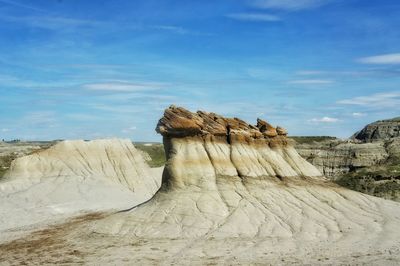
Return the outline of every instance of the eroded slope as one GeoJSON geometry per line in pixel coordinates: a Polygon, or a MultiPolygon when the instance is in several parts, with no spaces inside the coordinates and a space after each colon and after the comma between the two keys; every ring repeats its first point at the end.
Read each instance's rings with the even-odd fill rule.
{"type": "Polygon", "coordinates": [[[0,229],[4,238],[7,230],[55,219],[64,218],[83,211],[105,210],[130,208],[151,198],[160,186],[161,179],[151,171],[139,152],[135,149],[130,140],[114,140],[74,141],[63,141],[47,149],[14,160],[9,170],[0,184],[0,200],[2,204],[0,211],[0,229]]]}

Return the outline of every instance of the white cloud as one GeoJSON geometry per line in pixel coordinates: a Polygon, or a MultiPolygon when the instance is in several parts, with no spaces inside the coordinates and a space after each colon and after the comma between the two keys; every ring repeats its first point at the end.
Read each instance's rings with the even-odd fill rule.
{"type": "Polygon", "coordinates": [[[18,2],[7,0],[0,0],[1,3],[3,3],[16,7],[32,10],[41,12],[45,12],[43,11],[45,10],[41,9],[28,5],[22,4],[18,2]]]}
{"type": "Polygon", "coordinates": [[[83,88],[88,90],[95,91],[102,91],[123,92],[128,92],[141,91],[154,90],[158,89],[164,85],[160,83],[142,83],[120,82],[106,82],[104,83],[92,83],[83,85],[83,88]]]}
{"type": "Polygon", "coordinates": [[[109,25],[106,22],[90,20],[86,20],[73,18],[60,17],[52,16],[19,16],[1,15],[0,20],[16,23],[23,24],[30,27],[40,28],[52,30],[56,30],[69,28],[84,27],[96,27],[109,25]]]}
{"type": "Polygon", "coordinates": [[[397,109],[400,105],[400,92],[388,92],[384,93],[378,93],[366,96],[362,96],[356,97],[350,99],[346,99],[336,102],[340,104],[351,105],[365,106],[372,107],[384,108],[397,107],[397,109]]]}
{"type": "Polygon", "coordinates": [[[318,85],[331,84],[335,82],[331,80],[313,79],[305,79],[303,80],[294,80],[287,82],[290,84],[298,84],[311,85],[313,84],[318,85]]]}
{"type": "Polygon", "coordinates": [[[164,25],[154,25],[149,27],[156,30],[161,30],[168,31],[179,34],[188,34],[189,32],[189,31],[183,28],[178,26],[164,25]]]}
{"type": "Polygon", "coordinates": [[[314,118],[309,120],[309,122],[320,123],[335,123],[341,120],[338,120],[340,119],[328,117],[326,116],[327,117],[318,118],[314,118]]]}
{"type": "Polygon", "coordinates": [[[298,10],[315,8],[320,6],[325,5],[332,1],[329,0],[254,0],[253,2],[252,0],[252,5],[256,7],[270,9],[291,10],[298,10]]]}
{"type": "Polygon", "coordinates": [[[324,71],[312,70],[299,70],[301,71],[297,71],[296,74],[297,75],[301,75],[305,76],[312,75],[320,75],[325,73],[324,71]]]}
{"type": "Polygon", "coordinates": [[[121,130],[122,133],[130,133],[138,128],[135,126],[131,126],[131,127],[121,130]]]}
{"type": "Polygon", "coordinates": [[[72,114],[66,114],[65,116],[70,119],[80,121],[90,121],[97,120],[101,117],[89,114],[79,113],[74,113],[72,114]]]}
{"type": "Polygon", "coordinates": [[[275,15],[258,13],[236,13],[232,14],[229,14],[225,16],[228,17],[232,19],[244,21],[257,21],[270,22],[279,21],[282,19],[281,18],[275,15]]]}
{"type": "Polygon", "coordinates": [[[54,112],[50,111],[34,111],[26,114],[22,119],[23,122],[33,125],[41,125],[54,123],[56,121],[56,117],[54,112]]]}
{"type": "Polygon", "coordinates": [[[352,115],[354,117],[362,117],[367,115],[365,113],[357,112],[353,112],[352,115]]]}
{"type": "Polygon", "coordinates": [[[394,53],[392,54],[386,54],[368,57],[366,57],[358,59],[358,62],[366,64],[400,64],[400,53],[394,53]]]}
{"type": "Polygon", "coordinates": [[[0,130],[3,132],[9,132],[11,130],[7,128],[4,128],[0,130]]]}

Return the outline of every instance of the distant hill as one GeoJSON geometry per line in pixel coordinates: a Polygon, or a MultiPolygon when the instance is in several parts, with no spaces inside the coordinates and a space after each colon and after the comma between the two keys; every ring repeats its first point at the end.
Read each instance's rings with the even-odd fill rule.
{"type": "Polygon", "coordinates": [[[384,120],[380,120],[367,125],[360,131],[354,134],[352,138],[358,140],[365,142],[369,142],[388,139],[396,137],[400,137],[400,117],[396,117],[396,118],[384,120]]]}
{"type": "Polygon", "coordinates": [[[300,155],[317,167],[322,173],[344,187],[376,196],[394,200],[400,201],[400,117],[377,121],[367,125],[360,131],[354,134],[350,140],[342,140],[326,137],[292,137],[296,142],[296,148],[300,155]]]}

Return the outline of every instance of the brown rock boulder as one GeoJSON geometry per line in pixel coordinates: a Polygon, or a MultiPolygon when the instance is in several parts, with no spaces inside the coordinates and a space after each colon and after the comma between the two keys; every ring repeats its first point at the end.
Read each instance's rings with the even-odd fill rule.
{"type": "Polygon", "coordinates": [[[276,130],[279,136],[280,135],[286,136],[288,134],[287,130],[283,128],[278,126],[276,129],[276,130]]]}
{"type": "MultiPolygon", "coordinates": [[[[278,135],[285,137],[287,133],[285,129],[279,127],[276,129],[264,120],[257,119],[257,125],[253,126],[238,118],[226,118],[214,113],[199,111],[193,113],[183,108],[171,105],[170,107],[166,109],[163,117],[159,120],[156,131],[165,137],[174,138],[178,138],[192,136],[202,136],[203,138],[207,136],[216,136],[229,141],[250,142],[256,140],[273,139],[278,137],[278,135]]],[[[285,143],[284,138],[274,141],[278,144],[285,143]]]]}
{"type": "Polygon", "coordinates": [[[265,137],[269,137],[271,138],[277,136],[278,134],[275,128],[271,125],[265,121],[258,118],[257,121],[257,127],[260,131],[265,137]]]}

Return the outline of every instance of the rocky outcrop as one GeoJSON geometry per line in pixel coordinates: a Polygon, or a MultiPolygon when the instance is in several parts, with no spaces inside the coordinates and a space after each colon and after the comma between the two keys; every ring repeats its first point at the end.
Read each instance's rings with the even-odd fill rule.
{"type": "Polygon", "coordinates": [[[352,138],[358,140],[365,142],[369,142],[386,140],[397,137],[400,137],[400,117],[390,119],[377,121],[366,126],[360,131],[354,134],[352,138]]]}
{"type": "Polygon", "coordinates": [[[295,146],[301,156],[318,168],[324,175],[333,179],[342,175],[362,168],[380,164],[386,162],[390,155],[388,153],[384,142],[364,143],[356,143],[349,141],[334,140],[330,141],[316,142],[304,144],[296,144],[295,146]]]}
{"type": "Polygon", "coordinates": [[[214,186],[218,177],[225,176],[248,178],[273,178],[281,179],[287,177],[299,178],[312,177],[321,177],[321,173],[314,167],[299,156],[290,143],[283,128],[275,129],[266,122],[259,119],[256,127],[238,118],[225,118],[214,113],[200,111],[193,113],[180,107],[170,106],[158,123],[156,131],[163,135],[167,161],[163,178],[176,187],[182,187],[188,184],[210,187],[214,186]]]}
{"type": "Polygon", "coordinates": [[[296,148],[301,156],[317,167],[324,175],[349,188],[373,195],[383,197],[389,199],[400,201],[400,139],[399,135],[400,118],[395,119],[378,121],[368,125],[362,130],[353,135],[352,139],[346,140],[337,140],[315,141],[307,143],[300,143],[296,144],[296,148]]]}

